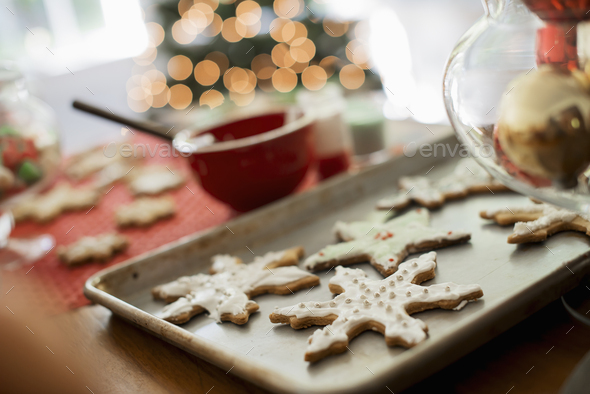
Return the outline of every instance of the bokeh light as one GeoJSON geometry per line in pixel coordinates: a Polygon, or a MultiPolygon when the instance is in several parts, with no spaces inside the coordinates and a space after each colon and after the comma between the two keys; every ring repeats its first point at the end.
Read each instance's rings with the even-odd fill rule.
{"type": "Polygon", "coordinates": [[[315,56],[316,48],[314,44],[311,40],[307,38],[302,37],[294,40],[291,45],[290,50],[290,54],[293,59],[297,62],[301,63],[308,62],[315,56]]]}
{"type": "Polygon", "coordinates": [[[320,61],[319,66],[323,68],[324,69],[326,73],[328,78],[329,78],[334,74],[336,66],[340,61],[339,57],[333,56],[327,56],[320,61]]]}
{"type": "Polygon", "coordinates": [[[294,64],[289,67],[291,69],[298,74],[302,73],[309,65],[309,62],[295,62],[294,64]]]}
{"type": "Polygon", "coordinates": [[[301,77],[302,83],[304,87],[310,90],[318,90],[325,86],[327,79],[327,75],[324,69],[316,64],[305,69],[302,73],[301,77]]]}
{"type": "Polygon", "coordinates": [[[348,30],[349,24],[346,22],[340,22],[332,20],[324,19],[322,23],[325,33],[332,37],[339,37],[345,34],[348,30]]]}
{"type": "Polygon", "coordinates": [[[273,73],[272,80],[273,85],[276,90],[284,93],[289,92],[295,88],[298,80],[297,75],[294,71],[288,68],[279,68],[273,73]]]}
{"type": "Polygon", "coordinates": [[[148,36],[149,42],[152,45],[156,47],[160,45],[163,41],[165,36],[165,32],[161,25],[155,22],[146,23],[146,28],[148,36]]]}
{"type": "Polygon", "coordinates": [[[133,58],[134,61],[137,65],[144,66],[150,65],[156,58],[157,56],[157,50],[155,46],[149,43],[145,51],[139,55],[133,58]]]}
{"type": "Polygon", "coordinates": [[[192,101],[193,95],[191,89],[187,86],[182,84],[178,84],[170,87],[170,97],[169,102],[170,106],[176,109],[185,109],[192,101]]]}
{"type": "Polygon", "coordinates": [[[284,25],[282,32],[282,37],[285,42],[291,45],[294,41],[300,38],[306,38],[308,33],[307,29],[303,23],[297,21],[292,23],[284,25]]]}
{"type": "Polygon", "coordinates": [[[295,62],[293,58],[290,53],[290,49],[288,45],[284,43],[279,43],[272,49],[271,54],[272,59],[274,63],[279,67],[288,67],[292,66],[295,62]]]}
{"type": "Polygon", "coordinates": [[[358,66],[354,64],[348,64],[341,69],[339,74],[340,82],[344,87],[351,90],[358,89],[364,82],[365,78],[365,74],[363,70],[358,66]]]}
{"type": "Polygon", "coordinates": [[[252,60],[251,64],[251,68],[253,72],[254,72],[258,79],[270,79],[277,67],[272,61],[272,57],[268,54],[259,54],[252,60]]]}
{"type": "Polygon", "coordinates": [[[236,9],[236,15],[239,21],[245,25],[250,26],[255,24],[259,22],[262,14],[262,10],[259,4],[254,1],[250,0],[246,0],[241,2],[236,9]]]}
{"type": "Polygon", "coordinates": [[[224,20],[221,33],[224,39],[230,42],[238,42],[246,35],[247,31],[246,25],[241,22],[235,17],[231,17],[224,20]]]}
{"type": "Polygon", "coordinates": [[[156,108],[160,108],[163,107],[168,104],[171,95],[170,90],[168,86],[164,86],[163,90],[160,93],[153,95],[153,98],[152,107],[156,108]]]}
{"type": "Polygon", "coordinates": [[[243,94],[250,93],[256,86],[257,80],[254,72],[248,69],[244,69],[239,67],[233,67],[225,73],[223,78],[224,84],[229,91],[243,94]]]}
{"type": "Polygon", "coordinates": [[[247,93],[243,93],[231,92],[229,93],[230,98],[236,105],[241,106],[245,106],[249,104],[254,100],[255,96],[255,90],[251,90],[251,91],[247,93]]]}
{"type": "Polygon", "coordinates": [[[221,32],[223,25],[223,21],[221,17],[217,14],[215,14],[217,13],[213,14],[213,19],[211,23],[203,30],[201,34],[204,36],[209,37],[213,37],[217,35],[221,32]]]}
{"type": "Polygon", "coordinates": [[[178,3],[178,10],[179,16],[183,16],[192,6],[194,4],[193,0],[180,0],[178,3]]]}
{"type": "Polygon", "coordinates": [[[363,42],[359,40],[355,39],[355,40],[350,41],[347,45],[345,49],[347,58],[352,62],[360,66],[366,64],[369,60],[368,46],[363,42]]]}
{"type": "Polygon", "coordinates": [[[194,35],[189,33],[183,28],[183,22],[188,27],[192,28],[192,23],[184,19],[175,22],[173,25],[171,30],[173,38],[177,43],[184,45],[190,44],[196,37],[196,31],[194,35]]]}
{"type": "Polygon", "coordinates": [[[280,17],[289,18],[293,18],[297,16],[301,13],[304,8],[303,0],[275,0],[273,3],[273,9],[276,15],[280,17]]]}
{"type": "Polygon", "coordinates": [[[271,23],[269,27],[269,31],[271,36],[274,40],[278,42],[283,42],[287,40],[283,38],[283,30],[287,25],[291,25],[294,23],[290,20],[285,18],[275,18],[271,23]]]}
{"type": "Polygon", "coordinates": [[[203,93],[200,97],[199,101],[199,105],[202,106],[207,105],[212,109],[223,104],[224,100],[223,94],[217,90],[213,89],[203,93]]]}
{"type": "Polygon", "coordinates": [[[176,80],[183,80],[189,77],[193,70],[193,65],[190,59],[183,55],[178,55],[171,58],[168,63],[167,67],[168,73],[170,77],[176,80]]]}
{"type": "Polygon", "coordinates": [[[229,66],[229,60],[227,56],[223,53],[218,51],[215,51],[208,53],[205,57],[206,60],[210,60],[216,63],[219,68],[220,72],[221,73],[225,73],[229,66]]]}
{"type": "Polygon", "coordinates": [[[196,65],[194,70],[194,74],[196,81],[200,84],[204,86],[209,86],[214,84],[219,78],[220,74],[220,70],[218,65],[214,61],[210,60],[203,60],[196,65]]]}

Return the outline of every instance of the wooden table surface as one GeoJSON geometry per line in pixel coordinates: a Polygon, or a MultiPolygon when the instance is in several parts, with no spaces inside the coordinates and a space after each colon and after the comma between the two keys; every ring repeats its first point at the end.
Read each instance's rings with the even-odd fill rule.
{"type": "MultiPolygon", "coordinates": [[[[559,300],[550,304],[508,331],[499,336],[469,355],[404,392],[410,394],[422,393],[427,391],[463,393],[556,393],[581,359],[590,348],[590,328],[570,317],[559,300]]],[[[102,306],[95,305],[86,307],[58,316],[58,323],[72,332],[72,344],[76,350],[92,357],[98,380],[93,393],[134,393],[138,392],[155,393],[261,393],[265,391],[169,344],[112,315],[110,311],[102,306]]]]}

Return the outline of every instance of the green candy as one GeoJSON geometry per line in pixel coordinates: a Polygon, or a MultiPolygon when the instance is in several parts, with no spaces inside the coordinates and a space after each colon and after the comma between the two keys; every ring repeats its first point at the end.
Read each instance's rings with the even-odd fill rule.
{"type": "Polygon", "coordinates": [[[0,136],[3,135],[9,135],[14,136],[19,135],[18,131],[12,127],[7,125],[4,125],[0,126],[0,136]]]}
{"type": "Polygon", "coordinates": [[[31,184],[35,182],[41,178],[42,172],[39,166],[34,163],[30,161],[23,161],[18,170],[17,176],[27,184],[31,184]]]}

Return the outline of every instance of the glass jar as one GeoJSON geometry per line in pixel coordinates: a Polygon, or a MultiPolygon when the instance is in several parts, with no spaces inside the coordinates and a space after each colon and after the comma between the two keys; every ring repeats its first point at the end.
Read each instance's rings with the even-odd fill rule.
{"type": "Polygon", "coordinates": [[[35,97],[31,96],[25,86],[23,77],[13,63],[3,61],[0,65],[0,206],[7,207],[26,194],[37,192],[53,180],[57,172],[60,161],[59,145],[55,115],[49,106],[35,97]]]}
{"type": "Polygon", "coordinates": [[[550,63],[559,68],[570,69],[584,66],[587,49],[587,26],[577,24],[589,16],[580,11],[587,0],[484,0],[485,14],[459,41],[450,56],[444,75],[443,92],[448,115],[460,142],[466,146],[477,161],[496,178],[512,189],[523,194],[570,209],[590,212],[590,192],[587,175],[582,174],[574,188],[551,180],[530,176],[511,165],[500,147],[495,130],[498,124],[500,103],[510,93],[514,77],[526,75],[543,63],[550,63]]]}

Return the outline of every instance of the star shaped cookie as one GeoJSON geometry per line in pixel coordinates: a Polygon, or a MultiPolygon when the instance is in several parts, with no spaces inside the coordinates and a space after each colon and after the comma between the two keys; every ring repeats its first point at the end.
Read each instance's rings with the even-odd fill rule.
{"type": "Polygon", "coordinates": [[[438,180],[432,180],[424,176],[402,177],[399,181],[399,191],[393,196],[379,200],[376,208],[388,210],[392,208],[402,209],[414,202],[422,206],[432,209],[442,206],[447,200],[460,199],[472,194],[481,193],[491,193],[510,190],[490,175],[471,158],[466,158],[459,161],[453,173],[438,180]]]}
{"type": "Polygon", "coordinates": [[[459,231],[440,230],[429,227],[429,211],[419,208],[385,223],[366,222],[336,223],[333,230],[338,238],[347,242],[327,246],[315,254],[311,255],[305,260],[304,265],[307,269],[314,271],[325,269],[339,265],[348,265],[361,262],[368,261],[384,276],[389,276],[397,270],[399,264],[411,253],[422,252],[470,241],[470,233],[459,231]]]}
{"type": "Polygon", "coordinates": [[[292,328],[299,329],[315,325],[326,325],[323,329],[316,330],[310,338],[305,357],[305,361],[316,362],[329,355],[345,352],[350,340],[365,330],[374,330],[382,333],[388,346],[412,347],[426,339],[428,328],[423,321],[410,317],[411,314],[434,308],[451,309],[460,309],[468,302],[482,297],[483,293],[479,285],[459,285],[452,283],[442,283],[429,286],[419,286],[423,282],[435,277],[436,253],[430,252],[419,257],[400,264],[398,272],[382,280],[372,280],[367,278],[364,270],[337,267],[335,275],[329,282],[330,291],[338,295],[332,301],[315,302],[311,301],[288,307],[278,308],[269,316],[272,323],[289,323],[292,328]]]}
{"type": "Polygon", "coordinates": [[[98,261],[107,261],[115,254],[126,249],[129,244],[127,237],[117,233],[107,233],[92,237],[83,237],[74,243],[67,246],[58,246],[56,252],[61,261],[70,266],[76,266],[93,260],[98,261]]]}
{"type": "Polygon", "coordinates": [[[210,317],[218,322],[229,321],[239,325],[247,323],[250,314],[258,310],[260,306],[250,298],[263,294],[290,294],[301,289],[319,285],[319,277],[295,267],[304,253],[302,247],[298,247],[278,252],[270,252],[261,257],[256,257],[252,263],[244,264],[236,257],[225,255],[214,256],[210,275],[200,274],[182,277],[175,281],[155,287],[152,291],[154,298],[172,302],[163,309],[160,315],[162,319],[177,324],[185,323],[198,314],[207,311],[210,317]]]}
{"type": "Polygon", "coordinates": [[[516,207],[506,207],[493,210],[481,211],[479,216],[485,219],[491,219],[501,225],[505,225],[514,224],[513,232],[508,238],[508,243],[517,244],[531,242],[540,242],[546,240],[547,237],[559,232],[571,230],[581,232],[590,235],[590,217],[583,214],[547,204],[542,203],[516,207]]]}
{"type": "Polygon", "coordinates": [[[16,205],[12,210],[16,222],[27,219],[31,219],[37,222],[46,222],[51,220],[63,213],[63,212],[90,208],[99,202],[100,195],[97,189],[85,187],[74,188],[67,183],[63,182],[58,184],[46,193],[29,198],[16,205]]]}

